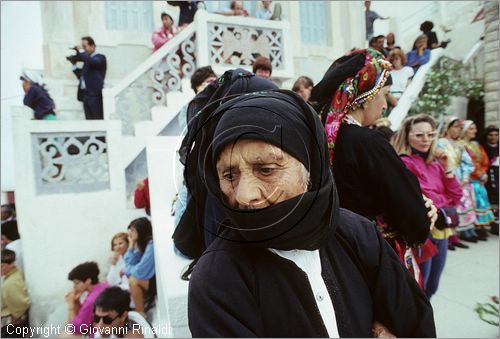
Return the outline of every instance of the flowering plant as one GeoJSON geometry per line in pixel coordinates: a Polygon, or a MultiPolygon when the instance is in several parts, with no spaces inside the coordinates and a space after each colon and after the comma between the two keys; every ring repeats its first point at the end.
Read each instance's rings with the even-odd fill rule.
{"type": "Polygon", "coordinates": [[[499,298],[496,296],[490,296],[491,301],[486,303],[477,303],[475,310],[481,320],[485,322],[494,326],[499,326],[499,298]]]}

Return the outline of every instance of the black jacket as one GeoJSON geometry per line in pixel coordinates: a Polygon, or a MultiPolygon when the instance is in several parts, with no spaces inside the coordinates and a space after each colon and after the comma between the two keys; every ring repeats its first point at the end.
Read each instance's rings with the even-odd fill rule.
{"type": "Polygon", "coordinates": [[[411,245],[424,243],[428,236],[430,224],[418,180],[413,173],[409,171],[392,147],[382,134],[372,130],[354,125],[343,124],[340,128],[335,149],[333,164],[333,172],[339,196],[340,207],[348,209],[373,221],[379,215],[383,215],[385,221],[397,235],[411,245]]]}
{"type": "Polygon", "coordinates": [[[95,96],[99,97],[102,96],[102,91],[107,68],[107,64],[106,57],[101,54],[96,54],[92,56],[86,53],[79,53],[78,56],[84,63],[83,69],[78,68],[72,72],[74,73],[80,81],[79,82],[77,97],[79,101],[83,101],[84,95],[91,96],[95,96]],[[82,92],[81,85],[82,77],[85,81],[86,90],[82,92]]]}
{"type": "MultiPolygon", "coordinates": [[[[293,263],[274,254],[266,249],[217,238],[205,252],[196,265],[190,282],[188,303],[189,325],[193,337],[328,337],[306,274],[293,263]]],[[[372,325],[375,318],[386,326],[398,337],[436,337],[431,305],[415,281],[409,274],[387,242],[381,238],[374,225],[366,219],[342,208],[336,221],[337,229],[328,242],[320,251],[323,278],[330,293],[335,311],[338,330],[341,337],[372,337],[372,325]]]]}

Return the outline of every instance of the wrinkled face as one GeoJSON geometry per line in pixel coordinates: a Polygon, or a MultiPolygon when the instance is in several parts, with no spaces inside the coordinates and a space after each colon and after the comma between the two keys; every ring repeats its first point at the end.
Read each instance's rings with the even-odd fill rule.
{"type": "Polygon", "coordinates": [[[221,153],[216,165],[221,190],[225,196],[228,204],[231,208],[246,209],[259,209],[288,200],[307,191],[308,175],[307,171],[301,163],[290,155],[274,145],[261,141],[240,139],[234,144],[227,145],[221,153]]]}
{"type": "Polygon", "coordinates": [[[173,23],[173,21],[169,18],[171,17],[166,16],[165,15],[162,19],[163,26],[167,29],[171,28],[173,23]]]}
{"type": "Polygon", "coordinates": [[[117,238],[113,240],[113,251],[116,252],[117,252],[122,255],[127,251],[128,247],[128,243],[122,238],[117,238]]]}
{"type": "Polygon", "coordinates": [[[92,54],[95,50],[95,45],[90,45],[88,41],[85,39],[81,41],[82,43],[82,47],[87,54],[92,54]]]}
{"type": "Polygon", "coordinates": [[[456,140],[460,135],[462,128],[460,121],[455,121],[452,126],[450,126],[447,132],[447,136],[449,139],[456,140]]]}
{"type": "Polygon", "coordinates": [[[131,240],[136,241],[138,240],[138,233],[136,229],[133,226],[128,229],[128,233],[130,237],[131,240]]]}
{"type": "Polygon", "coordinates": [[[419,151],[424,153],[429,151],[436,136],[436,131],[433,129],[431,124],[427,122],[421,122],[413,125],[408,135],[408,142],[410,146],[419,151]]]}
{"type": "Polygon", "coordinates": [[[118,328],[124,326],[127,318],[128,312],[124,312],[121,317],[115,310],[111,310],[105,311],[100,307],[96,307],[93,316],[93,323],[94,327],[101,329],[98,333],[102,333],[102,337],[108,337],[113,333],[117,333],[117,330],[113,331],[111,328],[118,328]],[[105,328],[110,328],[110,330],[105,330],[105,328]]]}
{"type": "Polygon", "coordinates": [[[487,142],[492,145],[497,144],[498,144],[499,140],[499,132],[497,131],[491,131],[487,136],[487,142]]]}
{"type": "Polygon", "coordinates": [[[382,116],[382,111],[387,108],[386,96],[390,90],[390,86],[383,87],[371,101],[370,100],[364,110],[364,114],[363,126],[371,126],[378,119],[382,116]]]}
{"type": "Polygon", "coordinates": [[[297,93],[299,95],[306,101],[308,101],[311,95],[312,88],[311,86],[307,87],[301,85],[297,93]]]}
{"type": "Polygon", "coordinates": [[[271,75],[271,72],[267,69],[257,69],[255,73],[258,76],[269,79],[271,75]]]}
{"type": "Polygon", "coordinates": [[[472,124],[467,130],[465,133],[465,137],[468,139],[472,139],[476,137],[477,132],[477,128],[475,124],[472,124]]]}

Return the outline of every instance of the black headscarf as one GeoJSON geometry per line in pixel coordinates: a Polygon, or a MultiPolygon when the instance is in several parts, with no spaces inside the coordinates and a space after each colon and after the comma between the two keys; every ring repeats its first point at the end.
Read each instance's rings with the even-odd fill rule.
{"type": "Polygon", "coordinates": [[[189,155],[197,158],[198,169],[203,183],[223,208],[228,220],[224,221],[221,226],[224,230],[219,236],[228,240],[249,243],[259,246],[285,250],[298,249],[314,250],[320,248],[334,232],[334,220],[339,208],[336,190],[329,166],[326,139],[322,126],[314,111],[302,98],[290,91],[279,90],[243,95],[229,101],[214,111],[204,124],[200,146],[201,152],[189,155]],[[220,189],[216,166],[217,157],[225,146],[234,143],[239,139],[252,139],[264,141],[281,148],[302,163],[310,173],[311,186],[308,192],[280,203],[258,210],[236,210],[227,205],[220,189]]]}
{"type": "MultiPolygon", "coordinates": [[[[192,258],[198,258],[206,248],[205,233],[213,233],[212,227],[207,227],[207,232],[203,228],[207,223],[205,212],[206,203],[214,201],[209,195],[198,171],[197,154],[203,151],[201,140],[205,131],[204,124],[210,117],[213,111],[225,102],[239,94],[276,89],[278,88],[273,82],[242,69],[238,69],[225,72],[218,80],[211,83],[190,102],[187,112],[189,121],[187,134],[183,140],[180,151],[180,158],[185,167],[184,172],[184,179],[190,195],[186,209],[173,236],[176,247],[185,255],[192,258]]],[[[209,206],[209,210],[219,210],[218,206],[209,206]]],[[[213,223],[217,221],[208,220],[213,223]]]]}

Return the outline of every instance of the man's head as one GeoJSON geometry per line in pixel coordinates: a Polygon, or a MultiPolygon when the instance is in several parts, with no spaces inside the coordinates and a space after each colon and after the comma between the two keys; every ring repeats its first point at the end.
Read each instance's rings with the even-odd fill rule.
{"type": "Polygon", "coordinates": [[[174,21],[172,17],[168,14],[164,12],[162,14],[161,12],[161,17],[162,23],[165,29],[170,29],[173,25],[174,21]]]}
{"type": "Polygon", "coordinates": [[[365,8],[368,12],[369,9],[370,11],[371,1],[364,1],[365,8]]]}
{"type": "Polygon", "coordinates": [[[1,251],[1,276],[4,276],[12,271],[16,266],[15,264],[16,256],[15,252],[11,250],[5,249],[1,251]]]}
{"type": "Polygon", "coordinates": [[[263,8],[268,9],[269,9],[271,2],[271,0],[263,0],[261,1],[262,3],[263,8]]]}
{"type": "Polygon", "coordinates": [[[379,35],[375,37],[373,37],[370,41],[370,47],[381,52],[383,51],[384,44],[385,38],[383,35],[379,35]]]}
{"type": "MultiPolygon", "coordinates": [[[[1,206],[1,221],[4,221],[12,217],[14,213],[14,210],[8,205],[6,204],[1,206]]],[[[23,84],[25,80],[23,80],[23,84]]]]}
{"type": "Polygon", "coordinates": [[[269,58],[261,56],[260,56],[255,59],[255,60],[253,64],[253,72],[258,76],[260,76],[266,78],[270,78],[272,73],[272,64],[269,58]]]}
{"type": "Polygon", "coordinates": [[[96,48],[96,46],[94,40],[90,36],[86,36],[81,38],[82,47],[87,54],[91,54],[95,52],[96,48]]]}
{"type": "Polygon", "coordinates": [[[79,265],[72,269],[68,275],[68,280],[73,281],[74,287],[75,292],[80,293],[90,290],[90,286],[97,284],[98,282],[99,269],[97,263],[93,262],[86,262],[79,265]]]}
{"type": "Polygon", "coordinates": [[[421,31],[425,33],[428,32],[432,31],[432,30],[434,26],[433,22],[429,21],[425,21],[421,24],[420,29],[421,31]]]}
{"type": "Polygon", "coordinates": [[[6,245],[7,245],[13,241],[14,241],[21,238],[20,237],[18,230],[17,221],[15,220],[11,220],[4,222],[1,226],[1,248],[4,249],[6,245]]]}
{"type": "Polygon", "coordinates": [[[205,88],[208,83],[217,79],[217,77],[210,65],[205,67],[201,67],[197,69],[196,69],[191,78],[191,87],[195,93],[196,95],[200,92],[205,88]]]}
{"type": "Polygon", "coordinates": [[[126,323],[128,315],[128,311],[130,310],[130,295],[128,291],[124,291],[119,287],[115,286],[106,288],[97,298],[94,303],[93,312],[93,323],[94,327],[101,329],[99,332],[105,334],[110,334],[117,333],[116,330],[112,330],[112,328],[118,328],[123,327],[126,323]],[[104,330],[107,328],[111,328],[108,330],[104,330]]]}

